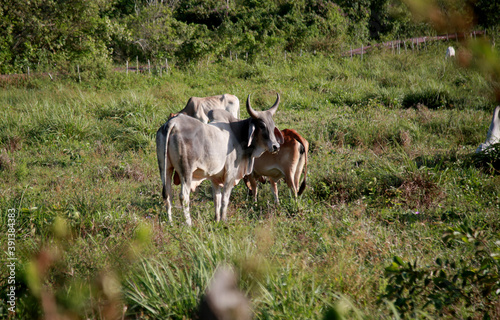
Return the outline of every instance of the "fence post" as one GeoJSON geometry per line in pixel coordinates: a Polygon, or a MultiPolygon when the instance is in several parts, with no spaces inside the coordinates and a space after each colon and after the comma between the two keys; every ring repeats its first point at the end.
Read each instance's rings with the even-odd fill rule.
{"type": "Polygon", "coordinates": [[[27,69],[28,77],[30,76],[30,69],[28,65],[27,69]]]}
{"type": "Polygon", "coordinates": [[[151,69],[150,65],[150,61],[148,58],[148,72],[150,76],[151,74],[151,69]]]}
{"type": "Polygon", "coordinates": [[[77,65],[77,69],[79,81],[80,84],[81,82],[81,78],[80,74],[79,65],[77,65]]]}
{"type": "Polygon", "coordinates": [[[169,65],[168,64],[168,58],[165,59],[166,63],[166,73],[168,74],[169,65]]]}
{"type": "Polygon", "coordinates": [[[138,75],[139,71],[138,56],[137,57],[136,55],[136,72],[138,75]]]}
{"type": "Polygon", "coordinates": [[[126,75],[128,76],[129,67],[129,63],[127,59],[126,64],[126,75]]]}
{"type": "Polygon", "coordinates": [[[353,53],[352,49],[353,51],[352,45],[351,43],[351,45],[350,48],[351,46],[350,50],[350,54],[351,62],[353,57],[353,53]]]}
{"type": "Polygon", "coordinates": [[[362,43],[361,50],[361,62],[363,59],[364,50],[364,46],[362,43]]]}

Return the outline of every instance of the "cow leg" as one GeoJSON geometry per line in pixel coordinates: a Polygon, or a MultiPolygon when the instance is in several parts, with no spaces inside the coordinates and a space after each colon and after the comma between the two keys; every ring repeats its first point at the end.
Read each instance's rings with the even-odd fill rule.
{"type": "Polygon", "coordinates": [[[187,179],[181,179],[181,188],[180,199],[183,207],[183,211],[186,221],[187,225],[191,227],[192,223],[189,210],[189,204],[190,200],[189,199],[191,188],[191,174],[188,174],[189,178],[187,179]]]}
{"type": "Polygon", "coordinates": [[[269,178],[269,183],[271,186],[271,191],[273,192],[274,198],[274,203],[275,201],[277,205],[280,204],[280,201],[278,197],[278,184],[271,178],[269,178]]]}
{"type": "Polygon", "coordinates": [[[247,183],[247,186],[249,189],[253,197],[255,203],[256,201],[257,203],[257,196],[258,186],[257,181],[254,175],[252,174],[248,176],[248,178],[249,186],[247,183]]]}
{"type": "Polygon", "coordinates": [[[169,222],[172,223],[172,190],[171,183],[173,170],[167,170],[166,179],[165,183],[163,186],[163,198],[166,204],[166,208],[168,216],[169,222]]]}
{"type": "Polygon", "coordinates": [[[221,212],[222,220],[225,221],[227,220],[227,210],[230,198],[230,195],[235,182],[231,181],[230,182],[225,184],[222,193],[222,201],[221,212]]]}
{"type": "Polygon", "coordinates": [[[250,176],[246,175],[248,176],[244,176],[243,181],[244,179],[245,186],[247,187],[248,195],[252,195],[253,193],[252,194],[252,189],[251,184],[249,178],[250,180],[250,176]]]}
{"type": "Polygon", "coordinates": [[[221,215],[221,207],[222,203],[221,202],[222,198],[221,189],[220,185],[213,183],[212,184],[212,188],[214,204],[215,212],[215,219],[217,222],[220,221],[221,215]]]}
{"type": "Polygon", "coordinates": [[[291,170],[290,175],[287,174],[285,177],[285,181],[287,185],[292,191],[294,195],[295,199],[297,197],[298,187],[298,178],[301,176],[297,177],[296,172],[295,170],[291,170]]]}

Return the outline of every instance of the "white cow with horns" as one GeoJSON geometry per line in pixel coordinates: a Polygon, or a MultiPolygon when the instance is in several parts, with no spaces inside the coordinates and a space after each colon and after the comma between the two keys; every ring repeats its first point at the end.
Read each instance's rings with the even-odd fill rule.
{"type": "Polygon", "coordinates": [[[283,141],[283,137],[279,129],[275,125],[272,117],[277,110],[280,100],[279,93],[277,99],[271,108],[265,111],[255,111],[250,104],[250,94],[247,100],[246,107],[250,118],[233,122],[213,122],[209,124],[205,124],[191,117],[181,114],[168,120],[157,132],[156,141],[157,155],[160,174],[163,186],[162,194],[166,204],[169,221],[172,222],[171,209],[172,193],[171,184],[174,171],[180,180],[181,188],[180,198],[187,225],[192,225],[189,209],[189,200],[190,192],[196,188],[203,180],[209,179],[212,184],[216,221],[227,220],[227,209],[231,192],[234,186],[245,176],[252,172],[254,159],[266,151],[273,152],[278,152],[283,141]]]}

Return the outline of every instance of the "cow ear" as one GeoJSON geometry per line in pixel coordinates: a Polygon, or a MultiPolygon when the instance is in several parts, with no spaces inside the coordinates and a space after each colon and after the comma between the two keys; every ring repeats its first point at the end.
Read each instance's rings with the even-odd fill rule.
{"type": "Polygon", "coordinates": [[[248,142],[247,147],[251,147],[250,146],[253,140],[255,132],[255,125],[252,123],[251,122],[249,126],[248,137],[248,142]]]}
{"type": "Polygon", "coordinates": [[[281,132],[278,128],[275,127],[274,130],[274,134],[279,144],[284,144],[284,138],[281,132]]]}

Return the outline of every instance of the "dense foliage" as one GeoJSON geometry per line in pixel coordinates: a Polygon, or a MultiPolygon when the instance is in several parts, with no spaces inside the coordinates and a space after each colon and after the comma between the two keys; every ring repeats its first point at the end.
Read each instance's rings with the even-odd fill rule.
{"type": "MultiPolygon", "coordinates": [[[[374,40],[399,38],[431,33],[428,22],[412,19],[407,4],[397,0],[241,0],[216,0],[204,1],[196,0],[174,1],[142,0],[74,0],[68,1],[46,0],[5,0],[0,3],[0,73],[26,73],[27,68],[40,71],[58,69],[66,71],[74,69],[77,64],[82,70],[95,69],[100,72],[113,60],[121,62],[138,59],[143,62],[171,58],[177,59],[180,63],[204,58],[213,59],[222,55],[238,54],[243,55],[280,50],[295,51],[301,50],[335,52],[344,44],[359,44],[374,40]]],[[[498,1],[477,1],[472,4],[482,27],[487,28],[497,25],[499,20],[495,14],[498,1]]],[[[468,1],[460,1],[453,6],[466,7],[468,1]]]]}

